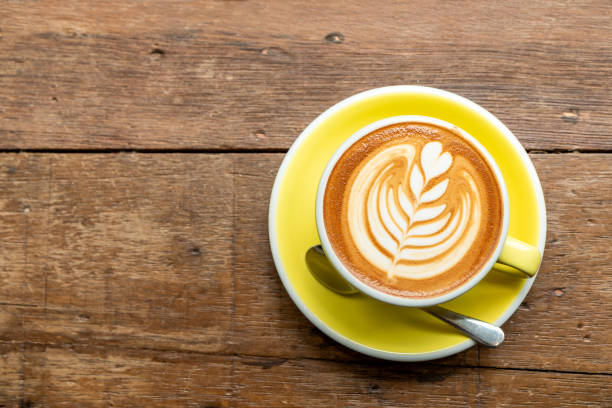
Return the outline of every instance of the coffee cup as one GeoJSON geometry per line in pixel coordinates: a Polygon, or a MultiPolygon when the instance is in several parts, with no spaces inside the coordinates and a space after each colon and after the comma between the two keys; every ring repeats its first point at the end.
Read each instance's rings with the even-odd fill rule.
{"type": "Polygon", "coordinates": [[[538,249],[508,235],[509,211],[508,191],[502,174],[492,155],[472,136],[453,124],[428,116],[396,116],[377,121],[357,131],[339,147],[329,161],[320,180],[316,201],[316,218],[318,234],[325,252],[331,263],[346,280],[363,293],[387,303],[412,307],[424,307],[446,302],[468,291],[484,278],[496,263],[507,265],[530,277],[537,272],[541,259],[538,249]]]}

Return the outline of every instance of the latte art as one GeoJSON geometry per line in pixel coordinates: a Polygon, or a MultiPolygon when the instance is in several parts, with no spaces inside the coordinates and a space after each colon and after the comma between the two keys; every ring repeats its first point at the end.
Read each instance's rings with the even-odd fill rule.
{"type": "Polygon", "coordinates": [[[375,130],[359,139],[344,152],[334,165],[326,185],[323,201],[323,218],[328,239],[339,260],[355,277],[378,290],[399,296],[417,298],[438,296],[466,283],[492,256],[501,236],[503,213],[503,206],[500,189],[492,170],[478,149],[465,138],[454,131],[427,123],[408,123],[399,123],[375,130]]]}
{"type": "Polygon", "coordinates": [[[442,144],[436,141],[427,143],[416,153],[416,147],[409,143],[390,146],[376,153],[357,173],[353,188],[349,194],[348,205],[349,228],[358,249],[369,262],[387,273],[388,278],[399,277],[415,279],[429,278],[444,272],[457,263],[470,248],[476,236],[481,216],[480,198],[473,179],[467,171],[462,170],[464,181],[456,190],[452,198],[448,193],[450,179],[444,176],[452,166],[453,158],[449,152],[443,152],[442,144]]]}

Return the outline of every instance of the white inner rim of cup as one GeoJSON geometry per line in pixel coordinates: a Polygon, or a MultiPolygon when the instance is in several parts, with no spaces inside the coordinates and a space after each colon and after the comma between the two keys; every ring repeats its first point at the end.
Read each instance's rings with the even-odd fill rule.
{"type": "Polygon", "coordinates": [[[340,272],[345,279],[359,290],[368,295],[384,302],[407,307],[422,307],[440,304],[455,298],[468,291],[487,275],[499,257],[507,236],[509,220],[509,203],[506,185],[501,172],[492,156],[475,138],[459,127],[439,119],[425,116],[413,115],[406,115],[387,118],[372,123],[357,131],[338,148],[327,164],[318,187],[316,202],[316,220],[318,233],[325,252],[332,265],[340,272]],[[323,217],[323,201],[329,177],[337,162],[346,150],[363,137],[380,128],[403,122],[425,123],[444,128],[460,136],[475,147],[486,160],[494,174],[499,186],[502,198],[503,214],[501,233],[495,250],[485,265],[464,284],[449,292],[439,296],[423,298],[409,298],[392,295],[378,290],[360,280],[347,269],[338,258],[327,235],[323,217]]]}

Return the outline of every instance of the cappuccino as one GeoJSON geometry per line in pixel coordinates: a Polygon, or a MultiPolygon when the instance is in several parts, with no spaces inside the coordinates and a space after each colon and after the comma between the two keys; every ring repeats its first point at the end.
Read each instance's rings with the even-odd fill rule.
{"type": "Polygon", "coordinates": [[[410,298],[436,297],[452,291],[469,281],[492,257],[502,235],[503,214],[504,208],[501,191],[493,171],[476,147],[458,133],[429,123],[403,122],[380,128],[359,139],[345,151],[333,167],[326,186],[323,201],[323,218],[330,244],[341,262],[357,279],[378,290],[392,295],[410,298]]]}

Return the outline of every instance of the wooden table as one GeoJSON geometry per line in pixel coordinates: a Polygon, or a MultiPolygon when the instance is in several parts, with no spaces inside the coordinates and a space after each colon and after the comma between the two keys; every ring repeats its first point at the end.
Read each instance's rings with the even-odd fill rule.
{"type": "Polygon", "coordinates": [[[605,1],[438,2],[430,0],[381,4],[377,2],[217,1],[125,2],[101,1],[3,1],[0,11],[0,407],[179,406],[199,407],[350,406],[612,406],[612,256],[612,201],[612,3],[605,1]],[[361,90],[392,84],[423,84],[462,94],[490,110],[509,126],[528,150],[542,181],[548,209],[548,240],[541,272],[525,302],[504,327],[508,339],[499,350],[475,347],[448,359],[420,364],[386,363],[354,353],[321,334],[293,305],[277,277],[268,246],[267,207],[273,178],[286,151],[302,129],[326,107],[361,90]]]}

